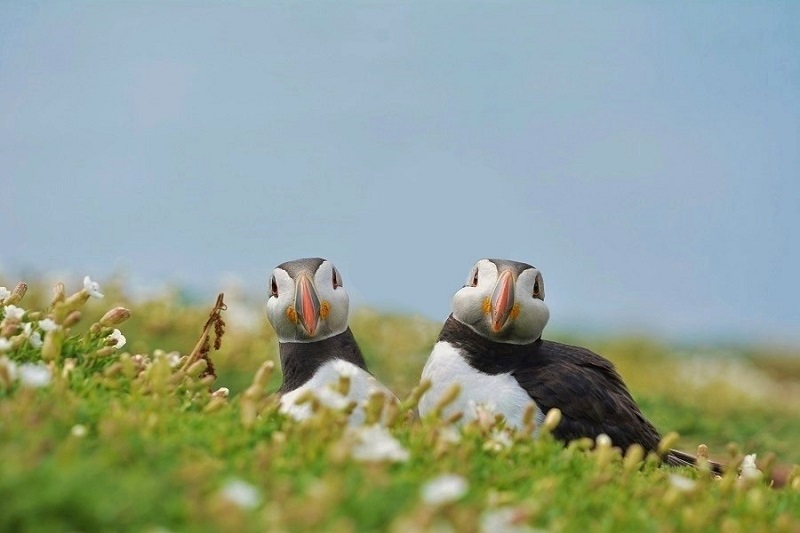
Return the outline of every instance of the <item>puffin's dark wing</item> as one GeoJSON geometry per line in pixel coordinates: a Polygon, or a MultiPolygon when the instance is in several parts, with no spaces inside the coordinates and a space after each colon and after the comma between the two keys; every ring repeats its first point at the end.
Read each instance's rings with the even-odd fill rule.
{"type": "Polygon", "coordinates": [[[650,422],[643,416],[624,383],[611,362],[586,349],[548,341],[541,341],[529,360],[512,373],[544,413],[555,406],[562,411],[562,421],[553,433],[556,438],[567,441],[583,437],[595,438],[600,434],[607,433],[614,445],[624,449],[636,442],[648,450],[655,450],[660,440],[660,435],[650,422]]]}

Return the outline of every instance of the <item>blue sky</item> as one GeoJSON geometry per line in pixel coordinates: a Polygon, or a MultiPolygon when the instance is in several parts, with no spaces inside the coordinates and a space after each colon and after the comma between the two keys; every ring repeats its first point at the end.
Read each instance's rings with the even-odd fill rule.
{"type": "Polygon", "coordinates": [[[316,254],[334,260],[356,302],[442,319],[473,262],[482,257],[505,257],[533,263],[543,271],[553,328],[616,332],[643,331],[671,340],[722,339],[800,343],[800,237],[800,3],[620,3],[444,2],[158,3],[0,3],[0,178],[3,192],[1,269],[9,275],[30,270],[87,273],[101,279],[121,270],[143,283],[173,282],[214,294],[227,274],[240,277],[254,295],[263,296],[270,268],[288,259],[316,254]]]}

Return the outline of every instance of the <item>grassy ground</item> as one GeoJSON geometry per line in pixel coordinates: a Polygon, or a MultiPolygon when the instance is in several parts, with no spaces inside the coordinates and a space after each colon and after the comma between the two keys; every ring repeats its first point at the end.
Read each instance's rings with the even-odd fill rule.
{"type": "MultiPolygon", "coordinates": [[[[488,421],[454,431],[438,420],[411,421],[400,412],[387,433],[347,428],[343,414],[322,410],[306,425],[280,417],[270,392],[279,384],[279,369],[270,372],[264,361],[276,361],[276,342],[265,320],[248,315],[246,304],[229,297],[222,349],[210,352],[217,376],[209,375],[203,358],[188,362],[212,307],[186,305],[177,294],[131,303],[119,287],[105,286],[106,299],[97,300],[74,288],[52,306],[49,293],[36,284],[17,305],[26,311],[16,322],[5,305],[0,336],[10,341],[0,362],[0,529],[11,531],[180,530],[301,531],[455,530],[460,531],[569,531],[583,529],[615,531],[796,531],[800,529],[800,474],[790,477],[787,489],[772,489],[759,480],[739,480],[734,469],[720,481],[691,469],[670,469],[600,446],[589,452],[581,442],[566,448],[546,436],[534,442],[525,434],[510,434],[488,421]],[[61,324],[38,349],[23,328],[49,316],[61,324]],[[105,311],[118,304],[133,310],[124,323],[96,325],[105,311]],[[121,329],[128,343],[118,350],[107,337],[115,327],[121,329]],[[72,307],[82,313],[79,321],[67,329],[70,318],[72,307]],[[231,389],[227,398],[211,394],[222,386],[231,389]],[[368,460],[364,454],[384,455],[385,460],[368,460]]],[[[800,359],[797,354],[699,348],[679,352],[645,339],[583,339],[554,334],[553,339],[583,344],[613,360],[647,415],[663,433],[680,432],[676,447],[693,451],[699,443],[708,443],[712,458],[740,460],[742,453],[757,453],[762,470],[769,472],[771,451],[784,474],[800,459],[800,359]]],[[[403,399],[411,394],[440,326],[423,319],[359,310],[350,323],[375,374],[403,399]]]]}

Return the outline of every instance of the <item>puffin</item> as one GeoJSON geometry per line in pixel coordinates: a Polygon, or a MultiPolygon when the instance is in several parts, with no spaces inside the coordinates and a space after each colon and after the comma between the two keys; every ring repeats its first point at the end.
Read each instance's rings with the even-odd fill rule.
{"type": "MultiPolygon", "coordinates": [[[[460,384],[460,394],[443,412],[444,418],[461,411],[464,422],[479,417],[482,411],[505,416],[507,426],[521,428],[526,410],[532,402],[535,407],[534,421],[540,426],[550,408],[558,408],[562,414],[561,421],[553,431],[554,437],[565,442],[584,437],[595,439],[602,434],[608,435],[614,445],[625,451],[631,444],[639,444],[647,451],[657,451],[662,435],[642,413],[621,377],[611,362],[588,349],[541,339],[550,314],[545,299],[544,279],[540,270],[526,263],[503,259],[481,259],[472,268],[463,287],[452,298],[452,312],[446,320],[422,372],[422,379],[431,381],[431,386],[419,401],[420,416],[424,417],[434,409],[441,396],[455,383],[460,384]]],[[[688,465],[694,463],[692,455],[672,450],[663,460],[672,465],[688,465]]]]}
{"type": "Polygon", "coordinates": [[[371,374],[361,351],[348,325],[349,299],[338,270],[330,261],[322,258],[303,258],[285,262],[274,268],[271,275],[266,309],[267,317],[277,336],[282,374],[282,383],[278,391],[281,412],[297,420],[305,420],[311,416],[312,410],[307,398],[310,392],[322,404],[335,409],[345,408],[351,401],[357,404],[349,418],[349,425],[356,426],[362,424],[365,418],[364,405],[374,391],[383,393],[385,402],[397,402],[397,397],[371,374]],[[341,394],[337,387],[343,377],[350,379],[348,394],[341,394]]]}

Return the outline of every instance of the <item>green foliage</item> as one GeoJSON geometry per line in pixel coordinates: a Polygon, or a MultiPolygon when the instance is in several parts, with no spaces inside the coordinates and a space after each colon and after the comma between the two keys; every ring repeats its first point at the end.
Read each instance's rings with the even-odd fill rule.
{"type": "MultiPolygon", "coordinates": [[[[599,530],[604,531],[796,531],[800,526],[800,474],[784,465],[798,461],[798,380],[772,377],[771,367],[794,368],[780,356],[748,353],[738,359],[673,356],[668,348],[644,339],[589,340],[583,343],[614,360],[646,414],[663,430],[680,431],[679,448],[692,449],[702,441],[710,445],[712,457],[739,463],[743,453],[778,454],[774,473],[783,473],[788,487],[776,490],[760,479],[741,479],[733,466],[721,480],[701,470],[668,468],[606,446],[578,441],[566,447],[552,439],[544,426],[535,441],[525,432],[511,433],[495,420],[479,420],[457,430],[436,419],[417,420],[398,410],[385,433],[347,426],[347,415],[319,408],[311,420],[301,424],[279,414],[272,392],[278,385],[276,343],[270,328],[229,321],[221,350],[211,354],[218,378],[206,374],[202,359],[193,363],[188,356],[201,335],[210,309],[190,306],[171,293],[145,302],[133,302],[112,286],[105,298],[134,311],[125,323],[101,324],[106,314],[98,302],[78,293],[58,299],[31,298],[44,309],[9,318],[7,300],[0,308],[0,336],[9,342],[0,358],[0,531],[192,530],[275,531],[401,531],[452,528],[459,531],[599,530]],[[408,454],[373,462],[359,458],[356,448],[375,444],[374,439],[385,439],[408,454]],[[47,350],[30,337],[48,317],[63,337],[57,350],[47,350]],[[432,479],[455,474],[457,483],[434,498],[432,479]],[[125,330],[125,347],[108,338],[116,326],[125,330]],[[71,324],[66,318],[77,309],[83,318],[71,324]]],[[[439,327],[420,318],[386,315],[364,310],[355,313],[350,323],[376,375],[402,398],[411,394],[439,327]]],[[[758,465],[769,475],[773,470],[770,459],[758,465]]],[[[229,312],[246,303],[228,301],[229,312]]]]}

